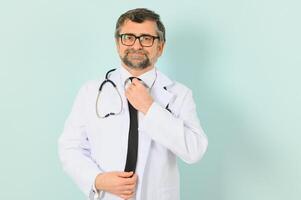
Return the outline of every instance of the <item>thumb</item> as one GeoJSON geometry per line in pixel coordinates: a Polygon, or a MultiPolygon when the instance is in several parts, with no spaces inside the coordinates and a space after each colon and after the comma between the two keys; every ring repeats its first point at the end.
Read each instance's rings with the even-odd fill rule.
{"type": "Polygon", "coordinates": [[[133,174],[132,170],[131,172],[122,172],[118,173],[119,178],[120,177],[127,178],[132,176],[133,174]]]}

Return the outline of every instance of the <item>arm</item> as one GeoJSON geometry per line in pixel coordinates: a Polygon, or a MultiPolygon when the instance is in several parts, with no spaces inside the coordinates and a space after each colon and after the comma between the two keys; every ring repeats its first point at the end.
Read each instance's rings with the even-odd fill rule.
{"type": "Polygon", "coordinates": [[[88,96],[86,87],[82,87],[78,94],[70,114],[65,124],[64,130],[59,140],[59,155],[64,169],[72,178],[87,196],[89,196],[90,200],[102,198],[103,192],[109,192],[124,199],[129,199],[134,195],[137,179],[137,175],[130,172],[103,172],[91,157],[91,147],[87,136],[85,119],[87,119],[85,112],[86,99],[84,98],[88,96]]]}
{"type": "Polygon", "coordinates": [[[186,163],[194,163],[201,159],[207,148],[208,144],[208,140],[201,127],[197,115],[196,111],[196,107],[192,96],[192,92],[188,90],[183,100],[179,115],[180,116],[176,117],[169,112],[164,108],[160,106],[154,101],[148,110],[140,127],[139,130],[144,132],[148,134],[152,139],[164,146],[170,150],[179,157],[186,163]]]}
{"type": "Polygon", "coordinates": [[[91,157],[91,151],[89,141],[86,133],[85,112],[85,104],[86,88],[84,85],[80,90],[73,105],[72,110],[70,114],[65,123],[64,129],[62,134],[59,139],[58,144],[59,152],[59,156],[64,169],[72,178],[85,194],[89,196],[94,183],[96,177],[101,171],[91,157]]]}

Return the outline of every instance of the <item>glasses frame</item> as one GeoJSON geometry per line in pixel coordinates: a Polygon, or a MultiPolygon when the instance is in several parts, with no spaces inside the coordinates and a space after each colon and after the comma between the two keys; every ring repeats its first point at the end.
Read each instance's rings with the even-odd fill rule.
{"type": "Polygon", "coordinates": [[[143,34],[139,36],[134,35],[134,34],[129,33],[125,33],[123,34],[119,34],[118,36],[120,39],[122,44],[126,46],[133,46],[135,43],[138,38],[138,40],[139,42],[142,47],[149,47],[153,46],[154,42],[156,39],[160,39],[160,37],[159,36],[155,36],[147,34],[143,34]],[[127,35],[135,37],[135,39],[131,45],[125,44],[123,41],[123,36],[126,35],[127,35]],[[153,38],[152,43],[151,45],[143,45],[141,42],[141,38],[146,36],[147,36],[148,36],[153,38]]]}

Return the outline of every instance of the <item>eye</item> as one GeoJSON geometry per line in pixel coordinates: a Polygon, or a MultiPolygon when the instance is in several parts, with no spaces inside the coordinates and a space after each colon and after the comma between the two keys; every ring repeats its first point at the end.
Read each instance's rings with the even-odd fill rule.
{"type": "Polygon", "coordinates": [[[152,41],[153,38],[150,36],[142,36],[142,40],[146,42],[152,41]]]}
{"type": "Polygon", "coordinates": [[[125,40],[131,41],[135,39],[135,36],[127,34],[125,34],[121,37],[125,40]]]}

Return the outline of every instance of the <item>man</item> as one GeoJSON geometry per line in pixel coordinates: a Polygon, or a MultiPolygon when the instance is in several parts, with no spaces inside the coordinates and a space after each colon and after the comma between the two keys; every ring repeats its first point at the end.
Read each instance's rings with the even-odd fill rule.
{"type": "Polygon", "coordinates": [[[90,199],[116,200],[121,199],[152,200],[179,200],[179,174],[176,159],[178,157],[187,163],[196,163],[206,151],[207,145],[207,139],[199,123],[191,90],[181,84],[171,80],[156,69],[155,64],[163,52],[165,41],[165,29],[160,19],[159,15],[147,9],[136,9],[125,12],[117,21],[115,35],[117,50],[121,60],[121,67],[109,73],[99,93],[98,89],[103,81],[90,81],[81,88],[73,106],[72,111],[65,124],[64,130],[59,140],[59,153],[64,169],[74,180],[90,199]]]}

